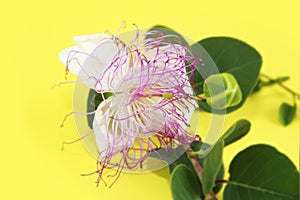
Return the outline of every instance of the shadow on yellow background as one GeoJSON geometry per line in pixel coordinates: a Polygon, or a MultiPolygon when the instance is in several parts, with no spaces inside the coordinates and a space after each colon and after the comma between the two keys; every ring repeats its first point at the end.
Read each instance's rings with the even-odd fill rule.
{"type": "MultiPolygon", "coordinates": [[[[168,26],[192,38],[196,41],[211,36],[231,36],[245,41],[255,47],[263,57],[263,72],[275,77],[283,75],[291,76],[291,80],[286,83],[292,88],[299,90],[300,43],[299,12],[300,1],[268,2],[255,0],[248,3],[241,1],[171,1],[153,0],[149,1],[66,1],[32,1],[6,2],[1,7],[1,97],[2,112],[1,160],[1,186],[0,199],[117,199],[148,200],[152,199],[165,200],[171,199],[170,185],[166,168],[154,173],[142,174],[123,174],[111,190],[102,186],[96,188],[94,183],[96,176],[83,177],[79,174],[91,172],[95,169],[95,162],[80,143],[65,147],[65,151],[61,151],[62,141],[75,139],[77,135],[72,118],[68,119],[64,128],[58,128],[64,116],[72,110],[72,84],[51,89],[53,85],[64,80],[64,68],[56,56],[60,50],[71,45],[73,36],[94,33],[99,33],[109,30],[113,32],[118,28],[122,21],[126,20],[128,29],[132,29],[131,23],[135,23],[141,28],[161,24],[168,26]]],[[[279,126],[277,111],[282,101],[291,102],[291,96],[280,88],[275,86],[252,96],[240,110],[226,117],[225,129],[241,117],[252,121],[252,130],[245,138],[226,149],[224,160],[227,171],[230,161],[236,153],[252,144],[259,143],[267,143],[273,145],[286,154],[299,166],[299,109],[297,119],[288,127],[279,126]]],[[[207,114],[201,113],[201,126],[204,131],[209,119],[207,114]]]]}

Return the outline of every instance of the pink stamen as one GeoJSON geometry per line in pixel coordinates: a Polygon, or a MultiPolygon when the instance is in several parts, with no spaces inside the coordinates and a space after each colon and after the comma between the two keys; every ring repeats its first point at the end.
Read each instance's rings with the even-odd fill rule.
{"type": "MultiPolygon", "coordinates": [[[[105,84],[114,95],[110,98],[111,102],[105,101],[106,108],[103,114],[105,124],[106,134],[107,148],[99,153],[97,161],[97,172],[99,176],[97,182],[104,181],[102,176],[103,172],[106,168],[113,168],[117,170],[115,174],[108,176],[116,178],[113,182],[120,176],[120,172],[125,169],[134,169],[138,167],[142,168],[144,161],[153,153],[160,155],[156,150],[159,148],[165,148],[166,152],[174,146],[185,145],[189,145],[195,138],[194,134],[185,130],[189,125],[186,116],[194,106],[194,102],[193,92],[187,93],[185,88],[193,89],[189,82],[193,83],[192,77],[196,69],[197,65],[201,60],[193,56],[186,46],[182,46],[180,37],[173,35],[165,35],[161,32],[157,31],[152,31],[145,34],[141,35],[138,29],[133,39],[127,44],[115,36],[112,38],[118,48],[118,52],[112,61],[103,71],[101,75],[89,74],[89,79],[95,81],[95,91],[103,93],[105,84]],[[120,156],[118,163],[112,163],[112,158],[120,156]],[[167,41],[177,39],[179,44],[173,44],[167,41]],[[134,139],[139,147],[133,147],[132,140],[134,139]],[[189,73],[185,70],[189,67],[189,73]],[[139,40],[142,36],[144,40],[139,40]],[[150,37],[154,35],[158,37],[150,37]]],[[[68,63],[80,61],[75,57],[81,52],[73,52],[69,57],[68,63]]],[[[83,69],[83,73],[88,73],[83,64],[78,63],[83,69]]],[[[101,63],[101,59],[95,58],[97,62],[101,63]]]]}

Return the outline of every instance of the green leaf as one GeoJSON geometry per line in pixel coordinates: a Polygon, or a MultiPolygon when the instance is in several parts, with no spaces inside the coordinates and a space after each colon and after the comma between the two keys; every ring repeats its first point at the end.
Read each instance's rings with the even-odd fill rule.
{"type": "Polygon", "coordinates": [[[290,79],[290,77],[288,76],[281,76],[283,77],[279,77],[274,80],[274,81],[278,83],[282,83],[290,79]]]}
{"type": "MultiPolygon", "coordinates": [[[[242,106],[249,95],[252,91],[256,85],[259,76],[260,70],[262,63],[262,59],[260,54],[252,47],[244,42],[233,38],[225,37],[212,37],[200,41],[196,44],[191,46],[190,49],[193,53],[198,48],[193,48],[193,46],[202,45],[209,54],[216,64],[218,68],[220,73],[229,73],[233,75],[237,81],[241,89],[242,93],[242,101],[237,105],[226,109],[227,114],[234,111],[242,106]]],[[[199,72],[195,74],[195,81],[197,88],[194,90],[197,95],[203,93],[202,89],[204,81],[202,77],[199,72]]],[[[210,74],[211,67],[201,66],[197,66],[199,71],[204,74],[210,74]]],[[[210,106],[205,102],[199,102],[199,107],[206,111],[212,112],[210,106]]]]}
{"type": "Polygon", "coordinates": [[[262,144],[251,146],[236,155],[232,162],[231,162],[229,171],[230,175],[229,181],[225,189],[223,196],[224,200],[266,200],[270,199],[275,200],[299,200],[299,173],[293,163],[283,154],[278,151],[273,147],[262,144]]]}
{"type": "Polygon", "coordinates": [[[295,116],[296,112],[296,104],[293,106],[290,105],[286,103],[282,103],[279,110],[279,119],[281,124],[285,126],[289,125],[293,120],[295,116]]]}
{"type": "Polygon", "coordinates": [[[242,120],[239,120],[234,124],[226,131],[222,137],[224,141],[224,145],[227,146],[236,141],[240,139],[246,135],[249,131],[251,126],[251,124],[248,120],[244,119],[240,119],[242,120]]]}
{"type": "MultiPolygon", "coordinates": [[[[178,38],[174,37],[175,38],[168,38],[167,41],[172,43],[173,44],[182,44],[184,46],[189,46],[187,42],[180,34],[173,30],[165,26],[161,25],[157,25],[153,27],[149,30],[149,32],[154,30],[162,32],[165,35],[174,35],[178,36],[178,38]]],[[[150,36],[155,38],[155,35],[152,35],[150,36]]]]}
{"type": "MultiPolygon", "coordinates": [[[[222,185],[221,183],[215,185],[215,180],[219,179],[223,179],[224,175],[224,167],[222,161],[222,157],[223,147],[228,145],[238,140],[244,136],[249,132],[251,124],[248,120],[242,119],[237,121],[234,125],[229,128],[216,144],[211,151],[207,156],[201,159],[198,158],[203,170],[201,182],[202,184],[203,192],[206,196],[212,189],[216,193],[221,189],[222,185]]],[[[191,144],[192,150],[199,151],[201,147],[200,142],[194,142],[191,144]]]]}
{"type": "Polygon", "coordinates": [[[199,141],[193,141],[190,146],[193,151],[200,151],[201,148],[203,143],[199,141]]]}
{"type": "Polygon", "coordinates": [[[201,182],[204,196],[205,195],[209,193],[210,193],[215,185],[215,181],[221,168],[222,164],[222,155],[224,144],[223,140],[219,140],[212,149],[207,156],[202,159],[199,160],[201,164],[203,170],[202,173],[201,182]]]}
{"type": "Polygon", "coordinates": [[[172,195],[174,200],[201,200],[200,196],[204,196],[201,193],[201,186],[194,172],[185,165],[181,164],[177,166],[176,167],[172,173],[171,178],[171,183],[172,195]]]}
{"type": "MultiPolygon", "coordinates": [[[[92,112],[96,110],[99,105],[103,100],[101,93],[96,93],[95,90],[90,89],[88,96],[87,105],[87,112],[92,112]]],[[[88,125],[90,128],[94,128],[93,127],[94,114],[89,114],[90,115],[87,115],[88,125]]],[[[106,99],[110,96],[112,96],[112,93],[108,93],[103,93],[105,99],[106,99]]]]}

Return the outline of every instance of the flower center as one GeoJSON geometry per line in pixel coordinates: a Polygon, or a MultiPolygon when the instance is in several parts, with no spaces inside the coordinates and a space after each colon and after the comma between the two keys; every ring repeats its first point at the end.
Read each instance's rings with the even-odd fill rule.
{"type": "Polygon", "coordinates": [[[174,93],[167,92],[164,92],[160,93],[138,93],[134,94],[130,101],[128,102],[131,103],[135,101],[140,98],[145,98],[160,97],[167,99],[172,99],[174,95],[172,94],[174,93]]]}

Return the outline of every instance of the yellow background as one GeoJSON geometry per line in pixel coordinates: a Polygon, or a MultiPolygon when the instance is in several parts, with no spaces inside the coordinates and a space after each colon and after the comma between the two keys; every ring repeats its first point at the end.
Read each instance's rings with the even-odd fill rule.
{"type": "MultiPolygon", "coordinates": [[[[289,75],[292,79],[286,84],[292,88],[299,90],[300,45],[299,10],[300,4],[298,0],[274,1],[174,1],[153,0],[145,1],[112,1],[94,0],[75,1],[51,0],[39,1],[27,0],[25,1],[2,1],[0,10],[1,32],[1,130],[0,199],[133,199],[149,199],[167,200],[171,198],[169,179],[162,178],[168,174],[166,168],[155,173],[142,174],[123,174],[111,190],[103,186],[96,188],[94,182],[97,176],[82,177],[78,174],[94,171],[95,162],[80,143],[69,146],[62,152],[60,148],[62,141],[76,138],[77,134],[72,119],[69,119],[63,129],[58,128],[62,118],[72,110],[72,85],[51,89],[54,84],[64,80],[64,69],[57,57],[58,51],[72,44],[72,36],[102,32],[106,30],[115,31],[124,19],[130,29],[132,22],[141,27],[148,27],[158,24],[166,25],[196,40],[211,36],[231,36],[241,39],[254,46],[262,54],[264,61],[262,71],[272,76],[289,75]]],[[[238,151],[254,143],[267,143],[276,146],[279,150],[288,155],[299,168],[299,118],[286,128],[278,124],[277,109],[282,101],[291,102],[291,97],[279,87],[275,86],[251,97],[238,112],[228,115],[226,119],[226,127],[230,126],[236,119],[246,118],[252,121],[252,130],[245,138],[226,149],[224,161],[227,171],[229,162],[238,151]]],[[[209,122],[208,115],[201,114],[203,131],[209,122]]]]}

